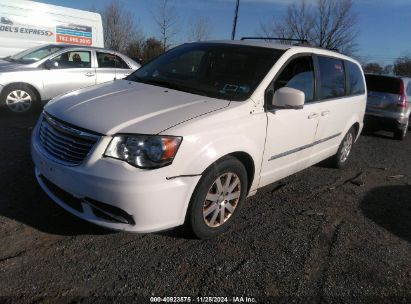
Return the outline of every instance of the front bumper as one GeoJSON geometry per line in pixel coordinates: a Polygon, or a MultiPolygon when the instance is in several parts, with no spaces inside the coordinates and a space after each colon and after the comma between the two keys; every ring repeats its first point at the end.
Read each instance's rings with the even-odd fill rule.
{"type": "Polygon", "coordinates": [[[69,212],[87,221],[110,229],[140,232],[154,232],[178,226],[184,223],[186,211],[193,191],[201,176],[178,177],[170,179],[166,179],[170,170],[166,167],[154,170],[144,170],[133,167],[122,161],[102,157],[110,138],[102,137],[81,165],[70,167],[59,164],[48,158],[39,146],[36,127],[33,131],[31,151],[34,164],[36,177],[41,187],[53,201],[69,212]]]}

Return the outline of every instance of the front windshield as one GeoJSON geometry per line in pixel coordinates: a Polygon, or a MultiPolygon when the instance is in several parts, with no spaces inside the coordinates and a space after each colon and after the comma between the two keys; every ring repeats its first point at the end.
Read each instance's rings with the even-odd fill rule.
{"type": "Polygon", "coordinates": [[[142,67],[125,79],[155,85],[215,98],[240,101],[248,99],[269,70],[283,53],[283,51],[267,48],[217,43],[195,43],[179,46],[160,56],[142,67]]]}
{"type": "Polygon", "coordinates": [[[54,53],[55,53],[63,48],[62,46],[50,45],[48,46],[44,46],[27,49],[12,56],[5,58],[7,60],[24,64],[28,64],[36,62],[45,58],[54,53]]]}

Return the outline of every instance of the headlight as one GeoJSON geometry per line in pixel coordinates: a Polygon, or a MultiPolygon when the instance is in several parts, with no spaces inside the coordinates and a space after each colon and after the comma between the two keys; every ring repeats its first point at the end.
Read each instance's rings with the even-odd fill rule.
{"type": "Polygon", "coordinates": [[[105,156],[123,160],[130,164],[139,168],[152,169],[162,167],[171,164],[182,140],[182,137],[149,135],[116,135],[111,141],[104,154],[105,156]]]}

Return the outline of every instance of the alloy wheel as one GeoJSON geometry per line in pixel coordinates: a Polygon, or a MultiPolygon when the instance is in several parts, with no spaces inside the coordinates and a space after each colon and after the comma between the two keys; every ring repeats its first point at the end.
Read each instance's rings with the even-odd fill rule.
{"type": "Polygon", "coordinates": [[[234,173],[229,172],[221,175],[214,181],[207,194],[203,206],[203,219],[207,226],[215,228],[222,225],[231,217],[239,203],[241,192],[241,182],[239,177],[234,173]]]}
{"type": "Polygon", "coordinates": [[[6,96],[6,106],[13,112],[20,113],[28,111],[31,107],[33,102],[32,98],[26,91],[22,90],[15,90],[11,92],[6,96]]]}
{"type": "Polygon", "coordinates": [[[353,143],[353,135],[350,131],[345,138],[342,146],[340,158],[341,163],[345,162],[350,154],[353,143]]]}

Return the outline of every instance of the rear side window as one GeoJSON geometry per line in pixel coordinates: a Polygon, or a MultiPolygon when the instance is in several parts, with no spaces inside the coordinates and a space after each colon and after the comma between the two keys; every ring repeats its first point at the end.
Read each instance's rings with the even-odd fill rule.
{"type": "Polygon", "coordinates": [[[365,91],[365,87],[364,82],[360,68],[355,64],[351,62],[347,61],[347,66],[349,82],[349,95],[354,95],[363,94],[365,91]]]}
{"type": "Polygon", "coordinates": [[[97,59],[99,68],[112,68],[125,69],[129,69],[129,66],[125,63],[123,59],[118,56],[113,54],[100,52],[96,52],[97,56],[97,59]]]}
{"type": "Polygon", "coordinates": [[[400,94],[400,79],[392,77],[381,76],[377,75],[365,75],[368,91],[380,92],[385,93],[396,94],[400,94]]]}
{"type": "Polygon", "coordinates": [[[311,56],[304,56],[291,60],[275,81],[274,86],[274,91],[275,91],[283,87],[288,87],[300,90],[305,93],[305,102],[313,101],[314,97],[314,72],[312,58],[311,56]]]}
{"type": "Polygon", "coordinates": [[[345,78],[344,65],[342,60],[327,57],[323,57],[319,56],[318,59],[320,78],[319,99],[326,99],[344,96],[345,94],[345,78]]]}

